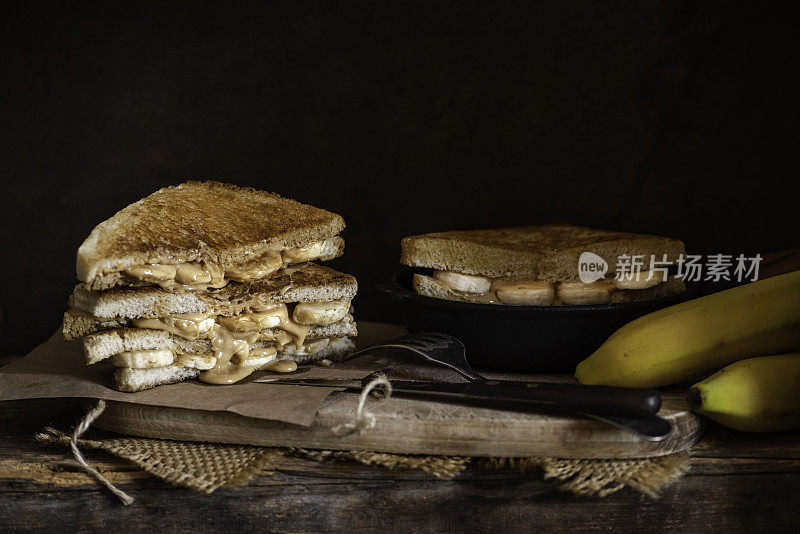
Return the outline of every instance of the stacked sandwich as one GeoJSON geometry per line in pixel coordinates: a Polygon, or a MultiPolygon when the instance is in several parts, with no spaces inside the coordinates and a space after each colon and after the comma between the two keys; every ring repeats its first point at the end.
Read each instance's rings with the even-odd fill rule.
{"type": "Polygon", "coordinates": [[[441,232],[407,237],[402,240],[401,263],[414,268],[413,287],[417,293],[436,298],[477,303],[538,306],[563,305],[593,305],[644,300],[680,293],[686,289],[683,280],[675,275],[673,267],[685,253],[684,242],[671,238],[648,235],[605,231],[569,225],[544,225],[501,229],[441,232]],[[643,263],[637,270],[635,260],[643,263]],[[589,281],[585,275],[594,274],[589,281]]]}
{"type": "Polygon", "coordinates": [[[178,186],[164,188],[131,205],[96,227],[77,251],[77,275],[81,283],[75,287],[64,320],[63,339],[80,339],[88,365],[107,360],[116,367],[114,383],[120,391],[137,391],[196,377],[210,384],[231,384],[244,378],[256,370],[293,371],[301,363],[339,357],[353,350],[352,336],[357,335],[351,304],[358,285],[353,277],[314,263],[341,256],[345,241],[337,235],[346,226],[339,215],[269,193],[216,182],[188,182],[178,186]]]}

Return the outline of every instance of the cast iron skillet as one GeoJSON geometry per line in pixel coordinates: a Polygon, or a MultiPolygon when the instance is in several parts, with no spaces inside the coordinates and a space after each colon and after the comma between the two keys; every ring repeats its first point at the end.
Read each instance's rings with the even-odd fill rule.
{"type": "Polygon", "coordinates": [[[573,373],[577,364],[587,357],[621,326],[639,317],[668,306],[699,296],[699,288],[690,288],[680,294],[643,301],[614,304],[577,306],[513,306],[459,302],[419,295],[413,291],[411,283],[413,271],[404,266],[395,273],[391,284],[380,285],[376,288],[388,299],[397,303],[409,332],[444,332],[458,337],[464,344],[468,361],[473,367],[497,370],[548,373],[573,373]]]}

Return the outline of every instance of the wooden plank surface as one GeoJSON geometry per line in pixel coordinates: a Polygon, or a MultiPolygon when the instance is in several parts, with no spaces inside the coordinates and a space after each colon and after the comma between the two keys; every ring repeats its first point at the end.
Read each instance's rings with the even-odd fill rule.
{"type": "MultiPolygon", "coordinates": [[[[271,475],[259,475],[249,486],[233,490],[220,490],[209,496],[171,487],[104,453],[89,450],[86,455],[107,477],[137,498],[134,507],[124,507],[70,461],[66,448],[35,444],[32,436],[48,424],[65,429],[77,423],[83,412],[78,400],[0,402],[0,531],[68,530],[99,531],[145,528],[160,531],[256,531],[311,532],[345,530],[357,532],[530,531],[554,532],[616,529],[627,532],[677,531],[682,532],[793,532],[800,519],[797,497],[800,493],[800,432],[753,436],[713,427],[692,451],[691,472],[662,493],[661,499],[652,499],[627,489],[604,499],[577,499],[559,490],[537,472],[522,474],[512,470],[492,471],[473,464],[453,481],[442,481],[420,472],[386,470],[354,463],[320,463],[291,457],[271,475]]],[[[106,435],[96,430],[93,437],[106,435]]]]}
{"type": "Polygon", "coordinates": [[[292,446],[321,449],[360,450],[413,454],[430,454],[515,457],[525,456],[582,458],[651,457],[686,450],[700,438],[704,430],[703,419],[688,410],[681,390],[665,394],[660,415],[673,424],[673,433],[661,442],[646,441],[635,435],[596,421],[571,417],[503,411],[393,397],[379,401],[371,400],[367,406],[376,419],[376,426],[361,433],[338,437],[330,429],[353,420],[358,395],[345,393],[334,394],[322,405],[312,426],[308,428],[277,422],[249,418],[230,413],[157,407],[109,401],[106,411],[95,423],[97,427],[129,435],[190,441],[205,441],[274,446],[292,446]]]}

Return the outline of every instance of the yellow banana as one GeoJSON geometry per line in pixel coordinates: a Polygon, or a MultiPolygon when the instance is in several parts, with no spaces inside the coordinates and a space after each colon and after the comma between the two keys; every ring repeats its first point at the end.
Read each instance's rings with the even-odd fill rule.
{"type": "Polygon", "coordinates": [[[800,428],[800,352],[781,355],[752,358],[739,361],[729,365],[705,380],[696,384],[689,390],[688,401],[692,409],[730,428],[748,432],[767,432],[800,428]]]}
{"type": "Polygon", "coordinates": [[[660,387],[705,376],[728,364],[756,354],[778,354],[800,348],[800,270],[790,273],[747,284],[663,309],[642,317],[622,327],[589,357],[577,366],[575,376],[582,384],[593,384],[638,387],[660,387]]]}

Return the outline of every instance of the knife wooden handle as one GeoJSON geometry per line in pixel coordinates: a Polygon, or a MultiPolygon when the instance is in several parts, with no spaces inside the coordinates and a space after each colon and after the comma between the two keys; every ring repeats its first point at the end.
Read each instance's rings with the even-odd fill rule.
{"type": "Polygon", "coordinates": [[[657,390],[649,389],[534,382],[488,381],[484,382],[451,384],[438,383],[392,382],[394,391],[407,395],[422,396],[444,400],[448,398],[456,402],[463,401],[478,405],[483,402],[487,406],[506,406],[513,409],[517,403],[521,409],[528,405],[532,411],[548,407],[554,411],[561,410],[634,417],[654,416],[659,410],[661,405],[661,395],[657,390]]]}
{"type": "Polygon", "coordinates": [[[661,395],[657,390],[640,388],[629,388],[605,386],[590,386],[575,384],[543,383],[533,383],[501,384],[501,387],[514,387],[530,391],[530,399],[557,403],[565,408],[584,411],[592,413],[638,417],[654,415],[658,412],[661,406],[661,395]]]}

